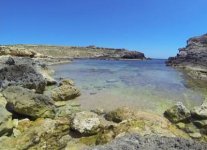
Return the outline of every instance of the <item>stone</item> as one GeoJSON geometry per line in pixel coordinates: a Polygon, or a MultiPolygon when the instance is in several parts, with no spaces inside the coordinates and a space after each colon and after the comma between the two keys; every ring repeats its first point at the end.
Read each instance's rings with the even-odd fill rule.
{"type": "Polygon", "coordinates": [[[10,86],[3,91],[3,95],[4,95],[8,103],[7,102],[7,107],[9,111],[18,115],[28,116],[35,119],[40,117],[47,118],[47,117],[52,118],[55,116],[54,105],[53,101],[48,97],[44,95],[40,94],[37,94],[32,91],[21,87],[15,86],[10,86]]]}
{"type": "Polygon", "coordinates": [[[69,79],[64,79],[60,81],[59,86],[65,85],[69,85],[74,86],[75,84],[73,83],[75,82],[69,79]]]}
{"type": "Polygon", "coordinates": [[[15,65],[15,62],[13,58],[11,57],[9,57],[7,61],[6,60],[5,64],[10,65],[15,65]]]}
{"type": "Polygon", "coordinates": [[[65,84],[63,85],[62,85],[52,90],[50,96],[51,94],[51,98],[55,101],[65,101],[73,99],[79,96],[80,96],[80,91],[75,87],[67,84],[67,85],[65,84]]]}
{"type": "Polygon", "coordinates": [[[195,119],[199,119],[197,120],[202,119],[207,119],[207,102],[206,101],[200,106],[193,107],[195,108],[192,110],[191,111],[192,117],[195,119]]]}
{"type": "Polygon", "coordinates": [[[9,133],[12,132],[13,125],[12,122],[12,114],[6,110],[6,108],[4,106],[0,105],[0,136],[7,134],[11,134],[9,133]]]}
{"type": "Polygon", "coordinates": [[[188,123],[190,124],[186,124],[184,129],[183,130],[187,133],[195,133],[199,132],[199,129],[192,123],[188,123]]]}
{"type": "Polygon", "coordinates": [[[41,74],[40,74],[36,71],[34,67],[26,64],[21,64],[23,65],[14,65],[5,67],[1,69],[0,70],[0,77],[1,87],[3,88],[7,88],[5,87],[13,85],[17,86],[21,86],[25,88],[37,90],[35,91],[42,94],[44,90],[46,85],[46,81],[41,74]]]}
{"type": "Polygon", "coordinates": [[[80,104],[74,104],[74,101],[73,103],[67,102],[65,105],[61,106],[60,105],[57,109],[56,107],[56,117],[71,117],[71,115],[75,113],[80,112],[80,104]]]}
{"type": "Polygon", "coordinates": [[[42,118],[34,121],[30,121],[31,125],[26,128],[25,129],[25,124],[19,124],[17,130],[21,131],[21,135],[18,135],[14,138],[8,138],[4,140],[1,140],[0,145],[0,149],[16,150],[29,149],[58,149],[66,147],[67,143],[69,142],[70,138],[66,139],[67,138],[61,139],[65,136],[68,135],[70,121],[66,118],[50,119],[51,118],[42,119],[42,118]]]}
{"type": "Polygon", "coordinates": [[[83,135],[93,135],[97,133],[98,133],[100,125],[100,120],[97,114],[96,114],[92,112],[82,111],[84,112],[80,112],[76,113],[72,119],[71,125],[71,129],[78,132],[83,135]]]}
{"type": "Polygon", "coordinates": [[[1,92],[0,95],[0,105],[3,105],[1,106],[6,107],[7,102],[5,98],[2,94],[1,92]]]}
{"type": "Polygon", "coordinates": [[[202,137],[201,133],[197,132],[195,133],[191,133],[188,135],[194,139],[198,139],[202,137]]]}
{"type": "Polygon", "coordinates": [[[196,120],[192,122],[194,123],[193,124],[199,128],[202,128],[207,127],[207,120],[196,120]]]}
{"type": "Polygon", "coordinates": [[[185,129],[185,125],[186,127],[185,123],[180,122],[175,125],[180,129],[185,129]]]}
{"type": "Polygon", "coordinates": [[[186,121],[191,117],[190,111],[180,102],[178,102],[178,103],[164,112],[164,116],[173,123],[176,123],[186,121]]]}
{"type": "Polygon", "coordinates": [[[19,137],[17,136],[21,135],[21,131],[15,128],[13,130],[13,136],[15,137],[19,137]]]}
{"type": "Polygon", "coordinates": [[[169,150],[167,149],[172,150],[203,150],[207,149],[207,144],[196,141],[179,138],[171,137],[163,137],[155,135],[152,135],[142,136],[138,134],[128,134],[120,138],[115,139],[115,140],[107,144],[103,145],[96,146],[88,149],[89,150],[169,150]]]}
{"type": "Polygon", "coordinates": [[[131,109],[127,107],[122,107],[120,108],[119,108],[106,114],[105,116],[106,120],[111,121],[118,123],[122,122],[122,121],[135,118],[135,112],[131,109]]]}

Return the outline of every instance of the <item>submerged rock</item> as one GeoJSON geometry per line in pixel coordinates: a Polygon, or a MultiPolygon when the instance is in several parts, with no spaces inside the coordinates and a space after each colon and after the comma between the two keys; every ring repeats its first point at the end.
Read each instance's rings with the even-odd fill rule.
{"type": "Polygon", "coordinates": [[[39,74],[32,66],[25,64],[21,64],[23,65],[14,65],[5,67],[1,69],[0,70],[0,77],[1,87],[5,88],[5,87],[13,85],[17,86],[21,86],[25,88],[31,89],[35,89],[37,91],[35,92],[42,93],[44,90],[46,85],[46,81],[41,74],[39,74]]]}
{"type": "Polygon", "coordinates": [[[55,115],[53,102],[50,98],[46,96],[41,94],[37,94],[30,90],[22,88],[23,87],[14,86],[10,86],[3,91],[3,95],[4,95],[8,103],[7,102],[7,107],[11,112],[16,113],[20,115],[23,115],[28,116],[33,118],[46,117],[53,118],[55,115]]]}
{"type": "Polygon", "coordinates": [[[112,121],[118,123],[122,122],[122,121],[135,118],[135,112],[131,109],[127,107],[121,107],[123,108],[119,108],[106,114],[105,117],[107,120],[112,121]]]}
{"type": "Polygon", "coordinates": [[[178,102],[178,103],[169,109],[164,112],[165,117],[171,121],[171,122],[176,123],[183,121],[187,121],[189,118],[190,117],[191,117],[190,111],[180,102],[178,102]]]}
{"type": "Polygon", "coordinates": [[[100,120],[97,114],[93,113],[94,112],[90,112],[82,111],[84,112],[79,112],[75,114],[72,120],[71,125],[71,129],[77,131],[82,134],[85,135],[92,135],[98,133],[100,124],[100,120]]]}

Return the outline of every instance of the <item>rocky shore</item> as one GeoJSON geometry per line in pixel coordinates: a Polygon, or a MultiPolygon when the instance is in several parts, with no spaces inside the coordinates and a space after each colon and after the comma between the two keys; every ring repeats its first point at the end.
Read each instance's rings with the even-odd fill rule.
{"type": "MultiPolygon", "coordinates": [[[[101,109],[94,109],[90,111],[85,111],[80,109],[80,105],[76,101],[76,97],[80,96],[81,92],[75,85],[73,81],[69,79],[64,79],[54,80],[51,76],[53,72],[47,64],[60,63],[56,61],[61,57],[55,58],[56,52],[53,55],[47,56],[39,51],[31,48],[26,49],[22,49],[15,47],[0,47],[0,116],[0,149],[5,150],[23,150],[27,149],[32,150],[36,149],[41,150],[52,150],[56,149],[67,150],[104,149],[171,149],[207,149],[206,143],[200,143],[206,141],[205,130],[205,119],[207,110],[206,103],[191,112],[183,106],[176,106],[166,111],[165,117],[124,107],[108,112],[101,109]],[[181,128],[183,126],[188,126],[188,124],[194,124],[197,130],[192,134],[181,128]],[[198,124],[203,124],[204,126],[198,128],[198,124]],[[196,120],[193,116],[197,116],[196,120]],[[198,139],[198,132],[200,133],[198,139]],[[193,139],[198,141],[191,141],[193,139]]],[[[110,51],[110,55],[117,58],[138,58],[140,54],[133,52],[127,52],[127,56],[124,50],[106,50],[110,51]],[[115,51],[121,54],[116,53],[112,55],[115,51]]],[[[97,47],[89,47],[83,49],[94,49],[95,52],[97,47]]],[[[60,51],[61,55],[65,54],[60,51]]],[[[141,58],[145,57],[141,54],[141,58]]],[[[105,53],[100,57],[105,56],[105,53]]],[[[65,52],[68,50],[62,50],[65,52]]]]}
{"type": "Polygon", "coordinates": [[[194,79],[198,80],[207,81],[207,34],[204,34],[204,35],[196,37],[191,38],[187,41],[187,45],[185,48],[181,48],[179,49],[179,53],[174,57],[170,57],[166,63],[167,65],[172,66],[178,68],[184,69],[187,74],[194,79]]]}

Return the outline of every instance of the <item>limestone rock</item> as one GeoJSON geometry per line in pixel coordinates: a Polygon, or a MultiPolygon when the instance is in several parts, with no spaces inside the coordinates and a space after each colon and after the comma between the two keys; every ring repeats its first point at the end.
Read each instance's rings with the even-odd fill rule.
{"type": "Polygon", "coordinates": [[[117,123],[122,122],[124,120],[135,118],[135,112],[131,111],[133,110],[127,107],[122,107],[120,108],[119,108],[106,114],[105,117],[107,120],[116,122],[117,123]]]}
{"type": "Polygon", "coordinates": [[[191,115],[189,110],[180,102],[178,102],[178,103],[169,109],[164,112],[165,117],[171,121],[171,122],[176,123],[183,121],[184,121],[188,120],[191,115]]]}
{"type": "Polygon", "coordinates": [[[207,119],[207,102],[205,102],[200,106],[198,106],[194,107],[194,108],[191,112],[193,118],[198,119],[207,119]]]}
{"type": "Polygon", "coordinates": [[[100,121],[97,114],[93,113],[94,112],[90,112],[82,111],[84,112],[79,112],[75,114],[72,120],[71,125],[71,129],[77,131],[82,134],[85,135],[91,135],[95,134],[99,131],[100,121]]]}
{"type": "Polygon", "coordinates": [[[75,82],[69,79],[64,79],[60,81],[59,86],[65,85],[69,85],[74,86],[75,84],[73,83],[75,82]]]}
{"type": "Polygon", "coordinates": [[[0,149],[10,149],[14,150],[31,149],[59,149],[64,148],[67,144],[69,142],[70,138],[65,138],[63,139],[61,138],[68,134],[69,128],[69,120],[65,118],[61,118],[53,120],[48,118],[46,119],[38,119],[34,122],[30,121],[30,125],[26,128],[25,129],[25,124],[19,124],[17,130],[21,131],[21,135],[20,133],[17,134],[15,138],[8,138],[0,141],[0,149]]]}
{"type": "Polygon", "coordinates": [[[10,86],[3,91],[3,95],[4,95],[8,103],[7,104],[7,108],[12,112],[23,115],[33,117],[31,118],[48,117],[53,118],[55,114],[54,109],[53,101],[48,97],[44,95],[40,94],[37,94],[30,90],[22,88],[23,87],[14,86],[10,86]]]}
{"type": "Polygon", "coordinates": [[[13,125],[12,122],[12,114],[6,110],[6,108],[4,106],[0,105],[0,136],[1,136],[10,132],[12,132],[13,125]]]}
{"type": "Polygon", "coordinates": [[[76,87],[72,86],[69,84],[64,84],[56,88],[51,91],[51,98],[55,101],[65,101],[73,99],[79,96],[80,96],[80,92],[76,87]]]}

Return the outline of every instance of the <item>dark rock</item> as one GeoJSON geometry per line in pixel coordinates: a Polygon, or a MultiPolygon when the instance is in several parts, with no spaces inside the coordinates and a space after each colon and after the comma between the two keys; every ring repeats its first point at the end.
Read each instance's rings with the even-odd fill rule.
{"type": "Polygon", "coordinates": [[[14,86],[10,86],[3,91],[3,95],[4,95],[7,101],[7,108],[10,112],[22,115],[28,116],[35,119],[38,118],[42,117],[45,118],[53,118],[55,115],[53,102],[50,98],[46,96],[41,94],[37,94],[30,90],[22,88],[23,87],[14,86]]]}
{"type": "Polygon", "coordinates": [[[9,57],[7,61],[6,60],[5,64],[10,65],[15,65],[15,62],[13,58],[11,57],[9,57]]]}
{"type": "Polygon", "coordinates": [[[142,136],[135,134],[131,134],[133,135],[129,135],[116,139],[110,143],[105,145],[99,146],[97,146],[93,148],[90,149],[93,150],[168,150],[166,149],[173,150],[205,150],[207,149],[207,145],[206,143],[202,143],[191,140],[189,140],[178,138],[165,137],[153,136],[142,136]]]}
{"type": "Polygon", "coordinates": [[[124,59],[146,59],[144,54],[136,51],[128,51],[126,52],[122,55],[123,60],[124,59]]]}
{"type": "Polygon", "coordinates": [[[180,102],[178,103],[169,109],[164,112],[164,116],[169,120],[174,123],[177,123],[183,121],[187,121],[191,116],[190,111],[180,102]]]}
{"type": "Polygon", "coordinates": [[[43,93],[44,90],[46,85],[46,81],[41,74],[38,73],[34,68],[35,67],[26,64],[22,64],[20,65],[14,65],[5,67],[1,69],[0,70],[0,81],[3,88],[7,87],[12,85],[21,86],[25,88],[31,89],[35,89],[37,93],[43,93]]]}

